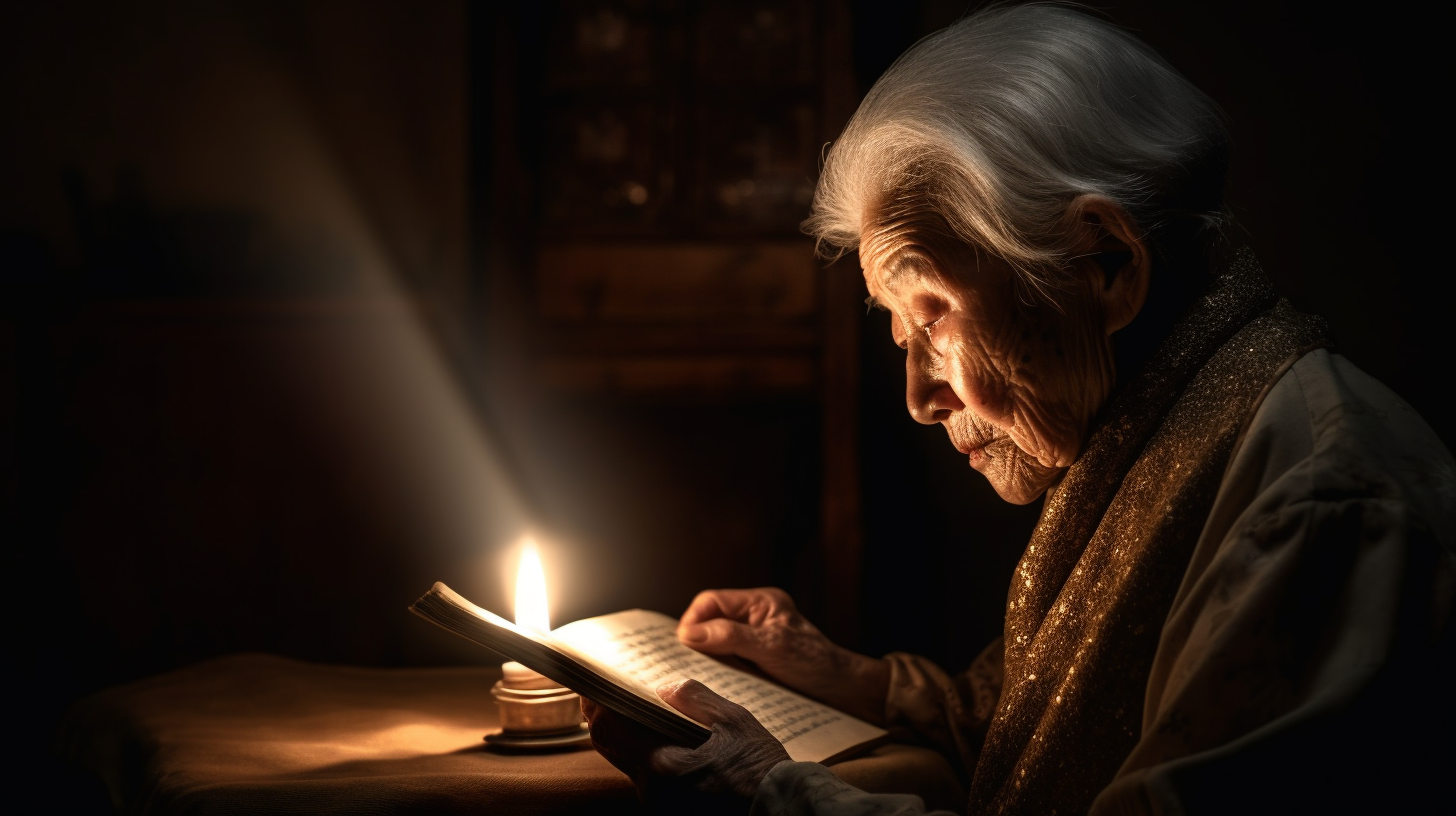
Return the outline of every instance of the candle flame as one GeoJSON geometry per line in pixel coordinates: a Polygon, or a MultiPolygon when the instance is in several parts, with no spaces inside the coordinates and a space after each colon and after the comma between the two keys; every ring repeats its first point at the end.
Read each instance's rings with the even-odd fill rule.
{"type": "Polygon", "coordinates": [[[518,569],[515,594],[515,621],[518,626],[542,634],[547,634],[550,630],[544,575],[534,543],[528,541],[518,569]]]}

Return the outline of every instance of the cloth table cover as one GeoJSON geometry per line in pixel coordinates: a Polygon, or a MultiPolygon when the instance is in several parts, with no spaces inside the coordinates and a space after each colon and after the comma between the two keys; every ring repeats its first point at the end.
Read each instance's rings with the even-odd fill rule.
{"type": "MultiPolygon", "coordinates": [[[[264,654],[228,656],[101,692],[74,704],[61,726],[58,744],[66,760],[100,777],[119,812],[156,814],[205,813],[313,813],[632,814],[641,812],[631,782],[589,747],[550,753],[502,753],[486,746],[482,736],[498,729],[496,706],[488,691],[500,675],[499,668],[377,669],[315,664],[264,654]]],[[[833,766],[834,773],[862,790],[916,792],[931,806],[964,811],[966,796],[947,760],[927,747],[885,745],[833,766]]]]}

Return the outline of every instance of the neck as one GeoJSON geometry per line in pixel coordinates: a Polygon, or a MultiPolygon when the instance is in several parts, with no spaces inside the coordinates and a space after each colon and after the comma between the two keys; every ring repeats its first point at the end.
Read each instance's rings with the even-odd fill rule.
{"type": "Polygon", "coordinates": [[[1112,335],[1117,391],[1133,380],[1142,372],[1148,359],[1167,339],[1175,326],[1193,304],[1208,288],[1214,277],[1210,262],[1202,256],[1181,261],[1161,256],[1150,283],[1147,300],[1135,319],[1127,326],[1112,335]]]}

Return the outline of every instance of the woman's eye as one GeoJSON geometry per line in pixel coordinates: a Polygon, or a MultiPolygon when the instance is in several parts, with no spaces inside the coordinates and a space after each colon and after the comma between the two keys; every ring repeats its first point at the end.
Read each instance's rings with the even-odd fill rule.
{"type": "Polygon", "coordinates": [[[937,328],[944,318],[945,317],[941,316],[929,321],[923,325],[923,329],[928,339],[933,339],[937,328]]]}

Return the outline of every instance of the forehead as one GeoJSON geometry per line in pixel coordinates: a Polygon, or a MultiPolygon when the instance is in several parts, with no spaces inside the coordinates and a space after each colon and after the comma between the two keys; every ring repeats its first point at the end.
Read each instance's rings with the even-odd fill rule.
{"type": "Polygon", "coordinates": [[[912,289],[931,288],[949,293],[978,288],[984,281],[989,256],[958,238],[950,236],[943,225],[927,224],[918,218],[870,221],[861,236],[860,257],[864,277],[872,296],[894,295],[912,289]]]}
{"type": "Polygon", "coordinates": [[[862,233],[859,253],[863,272],[871,287],[879,286],[892,291],[922,281],[935,272],[933,231],[927,228],[920,219],[902,217],[898,218],[869,218],[862,233]]]}

